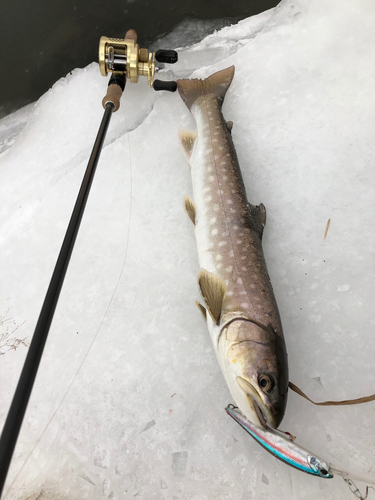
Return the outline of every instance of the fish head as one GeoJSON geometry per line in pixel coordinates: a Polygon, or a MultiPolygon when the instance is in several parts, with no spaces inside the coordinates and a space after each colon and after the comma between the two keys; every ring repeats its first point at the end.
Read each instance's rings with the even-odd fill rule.
{"type": "Polygon", "coordinates": [[[288,378],[287,356],[283,338],[271,329],[247,320],[236,319],[224,327],[219,339],[219,350],[223,363],[222,368],[232,394],[240,410],[252,423],[263,428],[267,426],[277,428],[281,422],[285,412],[287,398],[288,378]]]}

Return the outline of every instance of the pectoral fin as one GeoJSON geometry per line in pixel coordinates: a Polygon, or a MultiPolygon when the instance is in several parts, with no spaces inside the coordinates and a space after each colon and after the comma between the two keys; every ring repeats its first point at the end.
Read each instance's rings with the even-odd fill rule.
{"type": "Polygon", "coordinates": [[[218,325],[220,320],[222,306],[225,294],[225,285],[221,278],[218,277],[202,268],[198,276],[198,282],[200,289],[202,295],[206,306],[206,308],[214,322],[218,325]]]}
{"type": "Polygon", "coordinates": [[[188,162],[190,162],[190,160],[194,146],[197,136],[197,132],[195,131],[179,130],[179,139],[185,156],[188,162]]]}
{"type": "Polygon", "coordinates": [[[201,304],[197,301],[195,301],[195,302],[203,317],[206,322],[207,320],[207,315],[206,308],[201,304]]]}
{"type": "Polygon", "coordinates": [[[195,226],[196,217],[196,214],[195,207],[194,203],[189,196],[185,195],[183,200],[184,208],[189,217],[195,226]]]}

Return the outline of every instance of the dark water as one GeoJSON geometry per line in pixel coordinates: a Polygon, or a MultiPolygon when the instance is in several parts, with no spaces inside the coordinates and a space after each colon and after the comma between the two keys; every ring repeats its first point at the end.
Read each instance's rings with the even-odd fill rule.
{"type": "MultiPolygon", "coordinates": [[[[0,117],[18,108],[39,98],[58,79],[77,67],[83,67],[97,59],[97,55],[99,40],[102,35],[122,38],[128,29],[133,28],[138,32],[138,42],[145,47],[186,19],[217,20],[212,26],[218,28],[274,7],[280,0],[148,0],[104,0],[66,0],[62,1],[42,0],[31,0],[20,2],[0,1],[0,48],[1,79],[0,84],[0,117]]],[[[198,29],[198,33],[191,33],[192,43],[198,41],[203,36],[198,29]]]]}

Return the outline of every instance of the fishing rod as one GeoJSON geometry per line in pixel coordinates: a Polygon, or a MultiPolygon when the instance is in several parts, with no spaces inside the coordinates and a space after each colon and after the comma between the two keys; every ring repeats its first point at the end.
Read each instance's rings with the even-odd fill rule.
{"type": "Polygon", "coordinates": [[[163,90],[174,92],[177,87],[177,82],[154,80],[155,68],[155,61],[171,64],[177,62],[178,56],[174,50],[159,50],[154,53],[138,46],[137,41],[137,34],[135,30],[128,30],[124,39],[101,37],[99,45],[99,66],[101,74],[105,76],[112,73],[108,86],[107,93],[102,102],[104,113],[73,211],[42,307],[16,389],[2,432],[0,440],[0,498],[2,493],[10,464],[39,366],[60,293],[83,215],[112,114],[120,108],[120,99],[124,90],[127,78],[133,83],[138,83],[138,76],[147,76],[149,86],[157,91],[163,90]]]}

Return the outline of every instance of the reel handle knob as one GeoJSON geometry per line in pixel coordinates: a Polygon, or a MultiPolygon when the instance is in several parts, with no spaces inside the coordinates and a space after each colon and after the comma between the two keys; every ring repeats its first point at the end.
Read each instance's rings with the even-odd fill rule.
{"type": "Polygon", "coordinates": [[[176,63],[178,60],[178,54],[177,52],[173,50],[168,50],[160,49],[155,52],[155,58],[158,62],[172,64],[176,63]]]}
{"type": "Polygon", "coordinates": [[[154,80],[153,85],[153,87],[155,91],[159,91],[163,90],[171,92],[175,92],[177,88],[177,82],[173,81],[168,81],[154,80]]]}

